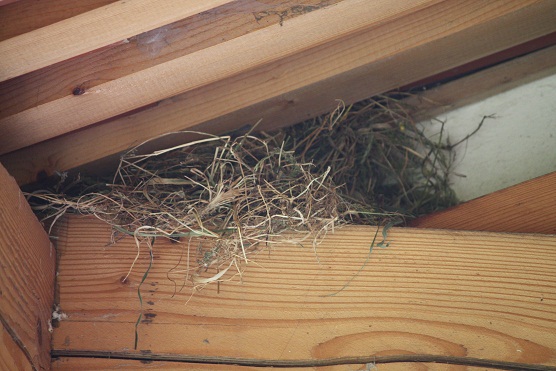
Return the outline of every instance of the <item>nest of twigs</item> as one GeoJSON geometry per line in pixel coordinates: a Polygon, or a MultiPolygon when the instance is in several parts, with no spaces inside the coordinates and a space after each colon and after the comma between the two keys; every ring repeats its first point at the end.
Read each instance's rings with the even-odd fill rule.
{"type": "Polygon", "coordinates": [[[393,95],[380,95],[345,108],[342,104],[331,113],[285,129],[284,136],[288,143],[287,148],[294,148],[299,161],[304,162],[311,161],[315,166],[314,171],[321,172],[330,167],[329,176],[335,184],[344,185],[340,190],[342,197],[351,200],[367,209],[399,213],[409,218],[434,212],[456,204],[457,199],[449,184],[449,179],[454,153],[443,143],[445,139],[442,130],[433,140],[425,136],[415,122],[411,113],[414,108],[405,103],[404,98],[411,97],[411,94],[398,93],[393,95]]]}
{"type": "MultiPolygon", "coordinates": [[[[329,176],[330,168],[319,174],[314,173],[314,163],[299,163],[294,153],[276,145],[274,141],[249,135],[233,138],[229,136],[215,136],[206,134],[204,139],[144,155],[136,155],[134,150],[123,155],[112,182],[94,186],[98,190],[71,197],[55,194],[33,193],[32,196],[48,202],[47,208],[58,217],[70,209],[95,216],[112,225],[116,234],[132,235],[138,241],[155,237],[179,238],[200,237],[211,240],[202,251],[197,251],[197,268],[218,268],[219,278],[232,264],[247,260],[248,255],[259,247],[283,240],[281,232],[285,230],[303,232],[294,242],[299,243],[310,236],[312,242],[316,242],[320,236],[352,215],[351,206],[339,196],[329,176]]],[[[195,283],[207,283],[206,279],[192,275],[195,283]]]]}
{"type": "Polygon", "coordinates": [[[58,184],[56,192],[34,192],[28,195],[33,206],[55,220],[69,210],[93,215],[112,225],[115,236],[132,235],[138,244],[156,237],[176,238],[203,237],[211,241],[196,251],[196,264],[189,269],[198,272],[214,267],[218,273],[208,280],[197,274],[188,275],[197,285],[217,280],[233,265],[239,266],[254,251],[271,243],[297,238],[296,244],[308,238],[314,245],[325,234],[339,224],[350,222],[378,224],[396,216],[422,213],[453,204],[455,200],[446,182],[451,157],[420,133],[407,110],[399,100],[389,97],[378,97],[347,108],[340,104],[334,112],[273,134],[260,133],[237,136],[220,136],[198,133],[202,138],[193,142],[147,154],[139,154],[137,148],[124,154],[112,180],[88,186],[80,179],[68,185],[66,181],[58,184]],[[303,232],[299,234],[281,234],[285,230],[303,232]]]}

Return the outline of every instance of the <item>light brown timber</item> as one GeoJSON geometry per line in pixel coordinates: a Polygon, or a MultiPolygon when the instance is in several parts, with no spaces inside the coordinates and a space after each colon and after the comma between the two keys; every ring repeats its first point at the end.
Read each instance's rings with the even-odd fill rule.
{"type": "Polygon", "coordinates": [[[89,0],[85,1],[65,0],[43,0],[39,1],[31,0],[17,0],[19,1],[7,4],[0,9],[0,19],[4,20],[0,31],[0,41],[8,39],[52,24],[74,16],[100,7],[116,1],[117,0],[89,0]]]}
{"type": "Polygon", "coordinates": [[[556,171],[496,192],[469,201],[449,209],[418,218],[410,222],[410,226],[424,228],[450,229],[501,232],[556,234],[556,171]]]}
{"type": "MultiPolygon", "coordinates": [[[[141,288],[144,316],[139,328],[138,351],[157,353],[265,359],[314,359],[346,356],[412,354],[450,355],[556,366],[556,236],[394,228],[388,232],[389,247],[375,247],[366,266],[360,269],[366,260],[376,228],[372,227],[345,227],[328,234],[315,251],[308,242],[305,246],[280,244],[253,257],[241,275],[219,285],[210,285],[192,295],[189,283],[180,291],[185,277],[187,240],[175,245],[161,238],[155,242],[153,266],[141,288]]],[[[126,238],[111,246],[110,228],[93,218],[71,217],[68,221],[67,232],[60,242],[61,255],[59,280],[61,309],[69,316],[54,332],[53,349],[133,352],[134,325],[140,311],[137,289],[148,264],[147,247],[143,246],[139,260],[128,279],[123,281],[138,251],[132,239],[126,238]]],[[[192,240],[190,260],[194,260],[200,241],[192,240]]]]}
{"type": "MultiPolygon", "coordinates": [[[[168,362],[158,361],[146,362],[127,360],[62,357],[53,361],[52,366],[52,370],[61,371],[72,371],[78,369],[82,371],[97,370],[138,370],[142,369],[169,370],[214,370],[223,369],[233,371],[260,371],[268,368],[259,367],[239,366],[174,362],[168,362]]],[[[322,371],[367,371],[421,371],[425,370],[430,371],[490,371],[495,369],[491,368],[429,363],[404,363],[376,364],[374,369],[372,368],[373,364],[370,362],[367,369],[365,365],[346,365],[314,368],[302,367],[284,367],[279,369],[290,371],[296,370],[301,371],[313,370],[322,371]]]]}
{"type": "Polygon", "coordinates": [[[451,7],[443,3],[386,23],[375,28],[338,41],[333,44],[316,47],[294,58],[273,63],[166,100],[158,106],[133,115],[114,120],[6,155],[1,158],[21,183],[33,182],[40,171],[50,175],[55,171],[67,170],[119,152],[163,132],[185,129],[204,123],[203,129],[224,130],[263,120],[263,127],[276,127],[297,122],[333,108],[338,98],[350,103],[394,88],[491,53],[497,48],[503,49],[549,31],[554,25],[547,16],[552,4],[542,2],[515,11],[502,17],[497,7],[484,22],[478,22],[471,3],[454,2],[451,7]],[[447,31],[445,18],[455,17],[462,23],[447,31]],[[405,36],[413,31],[416,35],[411,41],[405,36]],[[544,24],[547,28],[541,32],[537,28],[544,24]],[[431,27],[437,21],[438,27],[431,27]]]}
{"type": "Polygon", "coordinates": [[[556,45],[523,56],[439,86],[415,95],[405,100],[408,105],[415,107],[415,111],[411,113],[415,120],[426,120],[455,109],[484,99],[538,79],[556,74],[556,45]]]}
{"type": "Polygon", "coordinates": [[[55,100],[70,95],[74,88],[80,88],[87,91],[103,83],[117,79],[130,73],[130,65],[134,71],[140,71],[175,58],[195,52],[244,35],[270,25],[279,23],[326,5],[332,4],[340,0],[306,0],[301,10],[292,11],[299,2],[295,0],[268,0],[264,3],[254,0],[231,2],[218,8],[218,12],[204,12],[130,38],[128,43],[118,44],[93,53],[88,53],[24,75],[0,83],[0,119],[55,100]]]}
{"type": "Polygon", "coordinates": [[[33,370],[33,364],[24,351],[17,343],[10,332],[11,329],[4,326],[3,323],[0,323],[1,330],[0,343],[0,369],[5,370],[15,369],[18,370],[33,370]]]}
{"type": "MultiPolygon", "coordinates": [[[[412,0],[397,4],[387,0],[378,0],[369,8],[365,0],[345,0],[333,6],[314,11],[292,19],[282,25],[273,25],[234,39],[194,52],[99,85],[79,95],[70,94],[57,100],[43,104],[0,120],[0,154],[16,150],[130,111],[210,84],[285,58],[292,57],[321,44],[326,44],[376,26],[433,5],[441,0],[412,0]],[[349,18],[351,22],[338,22],[339,17],[349,18]]],[[[486,19],[494,14],[486,12],[480,18],[486,19]]],[[[499,12],[498,6],[493,11],[499,12]]],[[[0,72],[3,67],[0,61],[0,72]]]]}
{"type": "Polygon", "coordinates": [[[15,181],[0,164],[0,224],[1,228],[0,239],[0,320],[2,328],[2,342],[6,348],[2,349],[0,356],[6,362],[10,359],[26,368],[31,367],[35,369],[48,369],[50,364],[50,346],[51,336],[48,325],[51,316],[54,297],[54,278],[56,251],[38,220],[35,216],[15,181]]]}
{"type": "Polygon", "coordinates": [[[201,12],[206,11],[225,4],[232,0],[191,0],[186,2],[179,0],[136,0],[132,1],[120,1],[92,10],[44,27],[0,42],[0,82],[115,43],[124,42],[129,37],[160,27],[201,12]]]}

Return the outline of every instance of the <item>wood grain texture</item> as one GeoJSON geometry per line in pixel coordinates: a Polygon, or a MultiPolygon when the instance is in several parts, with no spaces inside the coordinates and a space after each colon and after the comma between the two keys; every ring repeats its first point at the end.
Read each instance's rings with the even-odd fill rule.
{"type": "Polygon", "coordinates": [[[11,335],[9,329],[5,327],[3,323],[0,323],[1,330],[0,343],[0,369],[5,370],[33,370],[33,364],[24,351],[17,343],[11,335]]]}
{"type": "Polygon", "coordinates": [[[20,183],[34,182],[38,173],[51,174],[55,171],[67,170],[119,152],[164,132],[184,129],[203,124],[202,130],[222,131],[263,120],[263,127],[268,128],[291,124],[330,110],[336,104],[335,99],[342,99],[348,104],[420,79],[442,70],[493,52],[495,47],[503,49],[528,38],[533,38],[541,24],[553,27],[552,18],[547,16],[553,6],[545,1],[499,17],[495,7],[490,14],[472,2],[443,3],[335,42],[316,47],[297,56],[266,65],[249,72],[237,75],[164,101],[158,106],[133,115],[117,119],[0,157],[20,183]],[[460,23],[452,23],[454,29],[445,30],[446,19],[455,17],[460,23]],[[490,17],[483,22],[477,23],[477,17],[490,17]],[[473,45],[464,49],[460,45],[473,45]],[[413,33],[415,38],[406,38],[413,33]]]}
{"type": "MultiPolygon", "coordinates": [[[[147,369],[147,368],[159,370],[212,370],[223,369],[233,371],[259,371],[266,368],[257,367],[222,365],[165,362],[157,361],[147,362],[124,360],[83,358],[69,358],[64,357],[53,360],[52,370],[68,371],[72,371],[77,369],[85,371],[92,370],[130,370],[147,369]]],[[[490,371],[495,369],[482,367],[463,366],[429,363],[395,363],[391,364],[377,364],[373,370],[371,363],[367,369],[362,365],[345,365],[332,367],[320,368],[329,371],[335,370],[340,371],[446,371],[490,371]]],[[[304,371],[311,369],[306,367],[301,368],[291,367],[279,368],[282,370],[295,371],[293,370],[304,371]]]]}
{"type": "MultiPolygon", "coordinates": [[[[0,235],[0,260],[1,264],[0,281],[0,319],[4,328],[2,335],[5,344],[9,344],[6,331],[20,350],[36,369],[48,368],[50,363],[50,344],[51,336],[48,330],[48,323],[51,316],[54,297],[54,277],[56,252],[42,227],[31,210],[15,181],[0,164],[0,224],[2,231],[0,235]]],[[[21,354],[13,354],[14,360],[21,360],[21,354]]],[[[17,350],[12,343],[10,350],[17,350]]]]}
{"type": "Polygon", "coordinates": [[[447,229],[487,231],[500,232],[539,233],[556,235],[556,172],[554,172],[490,194],[464,203],[449,209],[418,218],[410,222],[412,227],[447,229]]]}
{"type": "Polygon", "coordinates": [[[129,37],[163,26],[201,12],[206,11],[225,4],[232,0],[191,0],[187,1],[177,0],[151,1],[147,0],[136,0],[132,1],[119,1],[90,11],[39,29],[0,42],[0,82],[103,47],[115,43],[124,41],[129,37]]]}
{"type": "Polygon", "coordinates": [[[4,6],[12,3],[16,1],[19,1],[17,0],[0,0],[0,6],[4,6]]]}
{"type": "Polygon", "coordinates": [[[49,25],[74,16],[106,5],[114,2],[117,0],[89,0],[85,1],[63,0],[21,0],[8,4],[0,9],[0,18],[2,21],[0,28],[0,41],[8,39],[49,25]]]}
{"type": "Polygon", "coordinates": [[[0,119],[70,95],[75,88],[79,87],[86,91],[94,88],[98,85],[120,78],[130,73],[130,69],[140,71],[174,59],[218,44],[269,26],[283,22],[309,11],[338,2],[340,0],[306,0],[301,10],[293,11],[299,2],[294,0],[268,0],[263,3],[255,0],[247,0],[239,2],[235,1],[219,7],[218,11],[204,12],[130,38],[129,42],[111,46],[99,51],[82,55],[43,69],[0,83],[0,119]]]}
{"type": "MultiPolygon", "coordinates": [[[[59,358],[52,361],[52,370],[64,370],[72,371],[77,369],[85,371],[94,370],[135,370],[144,369],[167,370],[216,370],[215,365],[199,365],[183,363],[165,362],[146,362],[126,360],[113,360],[103,359],[81,358],[59,358]]],[[[227,365],[224,369],[232,371],[260,371],[262,368],[254,367],[232,366],[227,365]]]]}
{"type": "Polygon", "coordinates": [[[415,108],[412,114],[416,121],[429,119],[463,106],[482,100],[516,87],[556,73],[556,66],[554,62],[556,58],[556,45],[555,45],[509,61],[428,90],[406,99],[406,103],[415,108]]]}
{"type": "MultiPolygon", "coordinates": [[[[142,288],[145,316],[139,327],[139,349],[156,353],[272,359],[298,359],[369,355],[428,354],[473,357],[556,366],[556,240],[554,236],[437,231],[418,229],[392,229],[389,234],[390,247],[374,250],[367,266],[357,273],[367,256],[375,230],[371,227],[345,227],[326,237],[317,250],[318,260],[311,246],[281,245],[253,257],[242,277],[220,284],[219,294],[216,285],[210,285],[192,296],[189,286],[173,296],[175,287],[168,277],[176,281],[178,289],[183,284],[185,263],[184,244],[172,244],[163,240],[156,241],[153,266],[142,288]],[[352,277],[349,286],[338,292],[352,277]]],[[[53,349],[133,351],[134,325],[139,312],[137,288],[148,262],[146,247],[128,280],[122,282],[136,254],[136,247],[130,238],[109,246],[110,229],[95,219],[73,217],[68,219],[67,234],[60,241],[61,260],[59,269],[60,305],[69,318],[54,331],[53,349]]],[[[200,241],[192,241],[193,250],[197,250],[200,241]]]]}
{"type": "Polygon", "coordinates": [[[427,88],[427,89],[436,87],[440,84],[443,84],[458,78],[495,66],[543,49],[556,45],[556,31],[535,39],[492,54],[464,64],[451,69],[446,70],[421,80],[415,81],[408,85],[401,87],[402,90],[413,90],[427,88]]]}
{"type": "MultiPolygon", "coordinates": [[[[52,366],[52,370],[65,370],[72,371],[77,369],[85,371],[92,370],[138,370],[142,369],[169,370],[214,370],[219,368],[214,365],[199,365],[182,363],[164,362],[151,362],[147,363],[139,361],[119,360],[104,360],[88,358],[61,358],[53,361],[52,366]]],[[[231,366],[227,365],[224,369],[232,371],[260,371],[262,368],[255,367],[231,366]]]]}
{"type": "Polygon", "coordinates": [[[375,27],[380,24],[432,5],[440,0],[413,0],[400,3],[383,0],[376,1],[370,8],[365,0],[345,0],[335,6],[321,9],[290,20],[285,25],[274,25],[222,43],[171,60],[99,85],[81,95],[70,95],[0,120],[0,154],[10,152],[92,124],[176,95],[193,90],[275,61],[292,56],[321,44],[330,43],[342,37],[346,37],[358,31],[375,27]],[[351,22],[340,22],[345,17],[351,22]]]}

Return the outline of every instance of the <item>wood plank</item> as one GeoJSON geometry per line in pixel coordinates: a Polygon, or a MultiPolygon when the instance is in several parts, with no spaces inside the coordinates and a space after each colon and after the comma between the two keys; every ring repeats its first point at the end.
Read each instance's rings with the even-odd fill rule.
{"type": "Polygon", "coordinates": [[[136,0],[132,1],[120,1],[90,11],[25,34],[0,42],[0,82],[100,48],[118,42],[124,42],[127,38],[171,23],[190,16],[225,4],[232,0],[191,0],[187,1],[175,0],[156,1],[148,0],[136,0]]]}
{"type": "Polygon", "coordinates": [[[51,315],[54,296],[54,276],[56,252],[42,227],[31,210],[15,181],[0,164],[0,224],[2,231],[0,235],[0,260],[2,267],[0,278],[0,319],[5,330],[2,334],[3,342],[11,348],[7,352],[17,351],[11,355],[14,359],[23,362],[21,353],[31,362],[34,369],[48,369],[50,362],[50,344],[51,336],[48,325],[51,315]],[[7,332],[15,344],[10,345],[7,332]]]}
{"type": "MultiPolygon", "coordinates": [[[[321,44],[325,44],[362,30],[371,28],[393,19],[432,5],[440,0],[412,0],[401,3],[384,0],[377,1],[370,8],[365,0],[345,0],[335,6],[308,13],[290,20],[284,25],[274,25],[219,44],[122,77],[116,80],[104,83],[79,96],[70,95],[0,120],[0,154],[10,152],[92,124],[143,106],[166,99],[178,94],[193,90],[272,62],[297,54],[321,44]],[[340,22],[345,17],[351,22],[340,22]]],[[[497,7],[495,14],[500,14],[497,7]]]]}
{"type": "MultiPolygon", "coordinates": [[[[88,11],[98,8],[116,1],[117,0],[89,0],[85,1],[63,0],[20,0],[3,7],[0,11],[0,19],[2,19],[2,25],[0,28],[0,41],[4,40],[35,30],[88,11]]],[[[0,1],[0,7],[4,3],[0,1]]]]}
{"type": "MultiPolygon", "coordinates": [[[[233,371],[260,371],[262,367],[234,366],[228,365],[224,366],[211,364],[206,365],[202,364],[183,363],[154,361],[150,362],[146,362],[127,360],[85,358],[75,358],[64,357],[53,360],[52,370],[65,371],[65,370],[72,371],[78,369],[83,371],[94,370],[136,370],[149,368],[159,370],[213,370],[218,368],[233,371]]],[[[292,371],[294,370],[305,371],[310,369],[331,371],[335,370],[340,371],[417,371],[425,370],[432,371],[488,371],[496,369],[484,367],[463,366],[429,363],[417,363],[402,363],[380,364],[375,365],[375,370],[370,363],[369,368],[359,365],[345,365],[320,368],[294,367],[285,367],[279,369],[292,371]]]]}
{"type": "MultiPolygon", "coordinates": [[[[148,368],[158,370],[214,370],[216,365],[202,365],[171,362],[151,362],[127,360],[100,359],[90,358],[77,358],[61,357],[63,358],[53,359],[52,366],[52,370],[65,370],[72,371],[78,369],[83,371],[96,370],[136,370],[148,368]]],[[[256,367],[231,366],[227,365],[225,370],[236,371],[249,371],[262,370],[256,367]]]]}
{"type": "Polygon", "coordinates": [[[554,32],[501,51],[451,69],[442,72],[412,83],[406,86],[401,87],[401,90],[408,91],[413,91],[417,89],[430,89],[470,74],[493,67],[512,60],[512,59],[519,58],[543,49],[556,45],[556,32],[554,32]]]}
{"type": "Polygon", "coordinates": [[[33,370],[33,366],[32,361],[28,358],[28,354],[25,354],[24,349],[18,345],[10,333],[9,328],[6,328],[3,323],[0,323],[1,328],[0,347],[0,369],[5,370],[15,369],[16,370],[33,370]]]}
{"type": "MultiPolygon", "coordinates": [[[[295,0],[268,0],[264,3],[254,0],[232,2],[218,8],[218,12],[204,12],[166,26],[129,38],[129,43],[115,45],[93,53],[88,53],[40,70],[0,83],[0,119],[70,95],[75,88],[81,88],[87,91],[103,83],[117,79],[130,73],[130,68],[139,71],[190,53],[204,49],[246,34],[287,20],[303,14],[303,10],[292,11],[299,2],[295,0]]],[[[340,0],[304,0],[305,12],[316,9],[324,4],[330,5],[340,0]]]]}
{"type": "Polygon", "coordinates": [[[461,107],[484,99],[538,79],[556,74],[556,66],[554,62],[556,58],[556,45],[555,45],[504,63],[422,92],[406,100],[407,104],[416,108],[412,114],[416,120],[426,120],[461,107]]]}
{"type": "Polygon", "coordinates": [[[410,222],[411,227],[484,231],[556,234],[556,172],[548,174],[493,193],[464,203],[449,209],[418,218],[410,222]]]}
{"type": "Polygon", "coordinates": [[[332,109],[338,98],[350,103],[397,87],[493,52],[493,45],[503,49],[533,36],[537,26],[545,23],[553,28],[553,22],[547,18],[551,4],[541,3],[503,17],[499,17],[479,24],[470,24],[484,11],[478,6],[467,8],[460,2],[454,2],[450,8],[444,3],[431,7],[334,43],[314,48],[294,58],[274,63],[172,98],[153,108],[45,142],[1,157],[3,161],[21,184],[35,181],[38,174],[50,175],[57,171],[64,171],[119,152],[161,133],[189,128],[206,123],[201,129],[209,131],[227,130],[263,119],[263,127],[276,127],[297,122],[332,109]],[[435,32],[441,30],[447,18],[455,18],[454,14],[466,27],[448,35],[435,32]],[[414,39],[407,39],[406,34],[415,34],[414,39]],[[471,43],[472,47],[460,48],[471,43]]]}
{"type": "Polygon", "coordinates": [[[4,6],[14,2],[19,0],[0,0],[0,6],[4,6]]]}
{"type": "MultiPolygon", "coordinates": [[[[367,266],[359,271],[366,258],[375,231],[374,227],[345,227],[327,235],[317,249],[318,260],[311,246],[281,244],[255,256],[242,274],[242,282],[236,277],[218,285],[210,285],[191,296],[190,286],[174,294],[175,286],[168,278],[175,280],[179,289],[184,279],[186,241],[178,245],[159,239],[154,246],[154,264],[141,289],[146,317],[139,327],[139,349],[157,354],[167,354],[286,360],[331,358],[347,356],[370,356],[420,354],[471,357],[556,366],[556,236],[504,234],[399,228],[389,231],[390,247],[374,250],[367,266]]],[[[60,306],[69,317],[54,331],[53,348],[59,350],[119,351],[133,354],[134,325],[139,312],[137,289],[148,262],[146,247],[127,282],[122,282],[138,250],[130,237],[110,246],[110,228],[93,218],[73,217],[68,219],[67,232],[60,242],[60,306]]],[[[192,241],[193,250],[197,250],[199,241],[192,241]]]]}

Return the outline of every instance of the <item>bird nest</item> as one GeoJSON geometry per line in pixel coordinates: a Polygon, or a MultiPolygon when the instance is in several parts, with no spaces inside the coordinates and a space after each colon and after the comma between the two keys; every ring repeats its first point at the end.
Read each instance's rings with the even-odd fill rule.
{"type": "Polygon", "coordinates": [[[421,135],[402,101],[391,97],[380,96],[347,108],[342,103],[331,113],[278,132],[219,136],[199,133],[199,140],[141,155],[141,145],[122,155],[116,171],[108,181],[87,185],[82,177],[71,181],[63,178],[53,190],[28,193],[28,199],[35,209],[54,221],[68,210],[93,215],[112,226],[115,238],[128,235],[134,238],[138,247],[146,241],[151,250],[155,238],[184,239],[203,237],[204,244],[197,251],[186,276],[197,285],[219,280],[233,265],[239,270],[251,253],[276,242],[310,243],[315,247],[322,236],[337,226],[345,223],[378,224],[403,216],[415,215],[455,203],[455,199],[446,183],[450,157],[437,145],[421,135]],[[200,273],[213,268],[214,274],[208,278],[200,273]]]}

